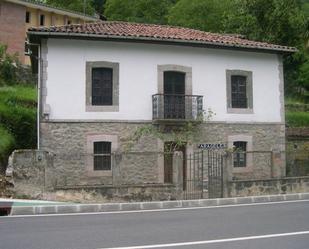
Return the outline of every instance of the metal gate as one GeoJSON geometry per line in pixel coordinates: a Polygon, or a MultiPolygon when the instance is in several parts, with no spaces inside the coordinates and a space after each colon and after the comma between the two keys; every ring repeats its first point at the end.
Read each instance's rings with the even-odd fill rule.
{"type": "Polygon", "coordinates": [[[201,150],[187,156],[185,160],[184,167],[184,199],[214,198],[223,198],[223,169],[224,157],[223,153],[219,151],[207,150],[201,150]]]}

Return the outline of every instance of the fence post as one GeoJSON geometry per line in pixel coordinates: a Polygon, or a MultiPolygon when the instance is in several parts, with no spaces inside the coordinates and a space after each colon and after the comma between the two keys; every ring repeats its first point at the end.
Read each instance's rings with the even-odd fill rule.
{"type": "Polygon", "coordinates": [[[232,179],[232,171],[231,173],[232,167],[231,168],[232,162],[232,153],[230,152],[228,152],[224,155],[222,155],[222,180],[223,196],[224,198],[229,197],[229,183],[232,179]]]}
{"type": "Polygon", "coordinates": [[[173,184],[175,185],[176,191],[177,199],[182,199],[183,187],[183,153],[180,151],[175,151],[173,154],[173,184]]]}

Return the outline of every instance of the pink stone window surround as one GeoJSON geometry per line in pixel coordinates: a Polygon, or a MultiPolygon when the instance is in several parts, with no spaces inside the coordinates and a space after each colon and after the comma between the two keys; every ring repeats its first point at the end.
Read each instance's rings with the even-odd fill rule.
{"type": "Polygon", "coordinates": [[[86,147],[87,151],[86,162],[86,172],[88,176],[95,177],[108,176],[112,177],[113,164],[114,162],[113,153],[117,151],[118,149],[118,136],[116,135],[93,134],[92,134],[88,134],[87,136],[86,134],[86,147]],[[111,163],[110,170],[94,170],[94,143],[97,142],[110,142],[111,144],[111,160],[110,158],[111,163]]]}
{"type": "MultiPolygon", "coordinates": [[[[253,150],[253,138],[251,135],[240,134],[236,135],[232,135],[228,136],[228,148],[233,150],[234,142],[240,142],[238,141],[245,142],[246,142],[246,151],[248,152],[252,152],[253,150]]],[[[233,167],[233,165],[231,166],[232,168],[232,172],[235,173],[243,173],[252,172],[253,170],[253,154],[251,153],[246,153],[246,165],[243,167],[233,167]]],[[[232,161],[233,162],[234,161],[234,157],[232,161]]]]}

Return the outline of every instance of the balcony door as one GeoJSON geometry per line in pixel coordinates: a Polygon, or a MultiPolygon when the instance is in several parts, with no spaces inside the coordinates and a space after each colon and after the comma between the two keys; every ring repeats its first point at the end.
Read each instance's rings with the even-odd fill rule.
{"type": "Polygon", "coordinates": [[[173,71],[165,71],[164,74],[164,118],[167,119],[185,119],[185,73],[181,72],[173,71]]]}

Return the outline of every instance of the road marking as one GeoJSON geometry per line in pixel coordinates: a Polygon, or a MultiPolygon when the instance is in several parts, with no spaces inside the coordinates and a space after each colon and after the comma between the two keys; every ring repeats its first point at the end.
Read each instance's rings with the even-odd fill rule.
{"type": "Polygon", "coordinates": [[[239,204],[234,204],[222,205],[198,207],[186,207],[157,209],[139,210],[122,211],[118,211],[96,212],[75,213],[71,213],[48,214],[24,215],[4,216],[0,216],[0,219],[6,219],[34,217],[43,217],[64,216],[72,216],[93,215],[98,215],[119,214],[141,213],[156,212],[161,212],[180,211],[189,210],[210,209],[220,208],[239,207],[253,206],[266,205],[285,204],[294,203],[305,202],[309,202],[309,200],[304,199],[306,200],[294,200],[288,201],[266,202],[257,203],[239,204]]]}
{"type": "Polygon", "coordinates": [[[97,248],[100,249],[138,249],[159,248],[173,247],[188,246],[198,245],[211,244],[220,243],[233,242],[249,240],[265,239],[270,238],[275,238],[280,237],[291,236],[304,235],[309,234],[309,231],[298,231],[300,232],[281,233],[277,234],[273,234],[254,236],[240,237],[236,238],[218,239],[214,240],[196,241],[191,242],[171,243],[165,244],[147,245],[137,246],[121,247],[101,248],[97,248]]]}

